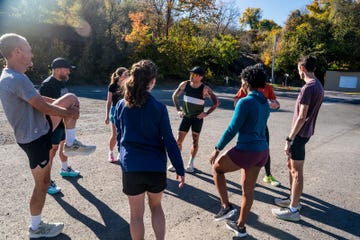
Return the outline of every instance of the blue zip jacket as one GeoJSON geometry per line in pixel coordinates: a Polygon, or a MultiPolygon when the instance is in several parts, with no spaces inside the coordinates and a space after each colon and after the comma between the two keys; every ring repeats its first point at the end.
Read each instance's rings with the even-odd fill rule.
{"type": "Polygon", "coordinates": [[[268,149],[268,144],[266,140],[266,124],[270,113],[270,109],[266,97],[261,93],[256,90],[250,92],[247,96],[241,99],[237,102],[233,116],[227,128],[218,142],[216,147],[221,150],[231,141],[236,134],[238,134],[238,137],[236,145],[236,150],[241,150],[259,152],[268,149]]]}
{"type": "Polygon", "coordinates": [[[120,156],[120,164],[124,172],[166,172],[167,160],[167,154],[178,175],[184,176],[184,168],[181,154],[172,131],[166,106],[158,101],[148,92],[146,102],[140,107],[126,107],[124,98],[117,103],[115,113],[115,125],[117,129],[117,139],[120,156]]]}

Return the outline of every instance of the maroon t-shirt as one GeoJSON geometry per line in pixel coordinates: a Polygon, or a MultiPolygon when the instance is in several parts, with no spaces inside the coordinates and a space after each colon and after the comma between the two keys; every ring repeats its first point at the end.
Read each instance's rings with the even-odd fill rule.
{"type": "Polygon", "coordinates": [[[305,122],[303,126],[297,135],[308,138],[312,136],[314,133],[315,126],[318,113],[323,100],[324,95],[324,91],[321,83],[318,79],[313,79],[305,84],[302,88],[298,96],[295,107],[294,112],[292,125],[294,126],[295,122],[299,115],[300,107],[301,104],[309,106],[305,122]]]}

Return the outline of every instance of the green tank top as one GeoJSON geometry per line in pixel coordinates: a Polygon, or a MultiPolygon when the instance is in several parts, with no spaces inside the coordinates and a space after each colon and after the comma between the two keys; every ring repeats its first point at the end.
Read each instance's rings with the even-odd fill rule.
{"type": "Polygon", "coordinates": [[[183,110],[185,114],[186,117],[193,118],[200,114],[204,111],[204,108],[205,100],[203,96],[203,90],[205,85],[201,84],[198,88],[192,88],[190,85],[190,81],[188,81],[185,87],[184,91],[183,106],[183,110]]]}

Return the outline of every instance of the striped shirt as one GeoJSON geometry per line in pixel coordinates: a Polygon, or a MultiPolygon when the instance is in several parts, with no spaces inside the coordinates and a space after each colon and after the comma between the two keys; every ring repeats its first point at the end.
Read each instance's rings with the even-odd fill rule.
{"type": "Polygon", "coordinates": [[[194,88],[190,86],[190,82],[189,80],[186,84],[184,91],[183,106],[183,110],[185,114],[185,117],[192,118],[193,118],[200,114],[204,111],[205,98],[203,96],[203,90],[205,86],[206,85],[202,84],[197,88],[194,88]]]}

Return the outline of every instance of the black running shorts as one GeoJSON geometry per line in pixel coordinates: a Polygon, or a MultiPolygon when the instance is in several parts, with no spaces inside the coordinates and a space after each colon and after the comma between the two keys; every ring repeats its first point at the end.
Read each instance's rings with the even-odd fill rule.
{"type": "Polygon", "coordinates": [[[52,145],[58,145],[61,141],[65,140],[65,128],[61,126],[59,127],[58,127],[54,130],[52,134],[51,141],[52,145]]]}
{"type": "Polygon", "coordinates": [[[179,127],[179,131],[186,132],[188,132],[191,126],[192,132],[199,133],[201,132],[202,127],[203,123],[203,119],[193,118],[183,117],[179,127]]]}
{"type": "Polygon", "coordinates": [[[123,192],[127,195],[132,196],[138,195],[144,193],[144,192],[159,193],[166,189],[167,181],[166,172],[123,172],[122,175],[123,188],[123,192]]]}
{"type": "Polygon", "coordinates": [[[52,148],[51,140],[52,132],[52,122],[49,116],[46,116],[50,126],[48,133],[29,143],[23,144],[18,143],[19,146],[24,150],[28,157],[29,161],[30,168],[33,169],[37,167],[38,164],[41,168],[44,168],[49,162],[50,157],[49,156],[50,149],[52,148]]]}
{"type": "Polygon", "coordinates": [[[293,160],[297,160],[301,161],[305,160],[305,146],[306,144],[309,140],[309,138],[304,137],[296,136],[290,148],[291,158],[293,160]]]}

